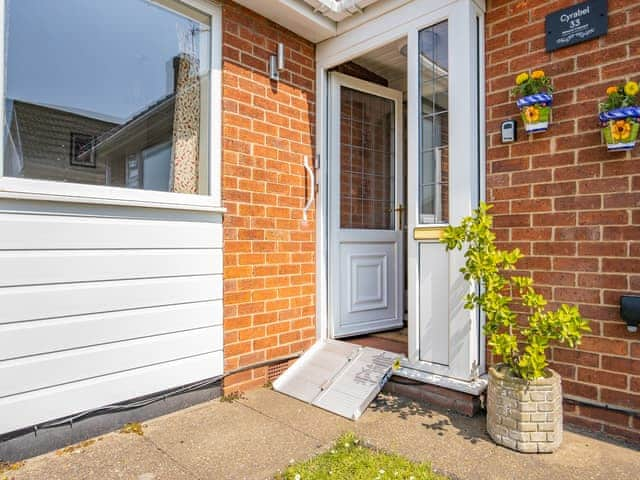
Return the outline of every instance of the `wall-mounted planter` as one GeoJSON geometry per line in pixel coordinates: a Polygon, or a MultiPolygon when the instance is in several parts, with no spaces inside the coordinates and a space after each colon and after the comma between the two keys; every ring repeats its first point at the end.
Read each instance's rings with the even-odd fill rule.
{"type": "Polygon", "coordinates": [[[551,106],[553,98],[551,94],[547,93],[537,93],[539,94],[528,95],[517,100],[516,104],[520,110],[526,133],[532,134],[547,131],[551,118],[551,106]]]}
{"type": "Polygon", "coordinates": [[[629,150],[634,149],[640,128],[640,107],[625,107],[599,113],[599,118],[601,125],[602,134],[609,151],[620,151],[629,150]]]}

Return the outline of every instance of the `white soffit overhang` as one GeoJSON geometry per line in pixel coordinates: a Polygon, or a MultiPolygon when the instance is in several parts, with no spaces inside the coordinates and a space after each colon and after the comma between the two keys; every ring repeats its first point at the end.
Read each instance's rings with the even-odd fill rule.
{"type": "Polygon", "coordinates": [[[279,24],[299,35],[315,43],[328,39],[338,34],[338,22],[355,15],[362,14],[365,8],[380,0],[234,0],[238,3],[279,24]]]}
{"type": "Polygon", "coordinates": [[[308,4],[312,6],[314,10],[337,22],[341,21],[352,15],[363,12],[363,9],[379,0],[303,0],[308,4]]]}

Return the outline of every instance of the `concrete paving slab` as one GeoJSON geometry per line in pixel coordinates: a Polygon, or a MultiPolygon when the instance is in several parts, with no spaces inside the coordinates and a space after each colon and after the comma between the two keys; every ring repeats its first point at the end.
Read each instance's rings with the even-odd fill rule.
{"type": "Polygon", "coordinates": [[[563,444],[557,453],[535,455],[518,453],[494,444],[486,434],[484,414],[471,418],[457,414],[431,408],[426,404],[414,402],[384,394],[378,397],[355,427],[355,431],[365,440],[378,447],[399,453],[417,461],[430,461],[436,470],[457,479],[525,480],[542,479],[584,480],[589,479],[637,479],[640,468],[640,451],[634,449],[565,430],[563,444]]]}
{"type": "Polygon", "coordinates": [[[538,480],[637,479],[640,468],[640,451],[620,444],[567,431],[561,449],[553,454],[530,455],[517,453],[493,444],[486,435],[484,416],[469,418],[385,394],[381,395],[357,422],[347,420],[267,389],[260,389],[247,394],[245,398],[232,403],[213,401],[146,422],[143,436],[115,433],[104,436],[102,440],[68,454],[49,454],[27,460],[25,465],[9,477],[18,480],[131,479],[135,480],[230,479],[269,479],[277,471],[286,467],[289,461],[309,458],[326,449],[344,431],[353,431],[376,447],[402,454],[417,461],[430,461],[438,471],[460,480],[538,480]]]}
{"type": "MultiPolygon", "coordinates": [[[[322,450],[325,445],[312,436],[270,417],[259,410],[249,407],[244,401],[229,403],[215,402],[149,422],[144,435],[180,464],[203,479],[254,479],[258,480],[272,478],[276,471],[285,467],[289,462],[305,459],[322,450]]],[[[249,398],[261,397],[259,390],[249,398]]],[[[276,402],[270,396],[269,403],[281,403],[281,398],[276,402]]]]}
{"type": "MultiPolygon", "coordinates": [[[[108,480],[117,479],[154,480],[181,480],[194,479],[194,475],[163,452],[147,439],[136,434],[111,433],[85,447],[81,447],[69,453],[52,452],[26,461],[23,467],[6,475],[8,479],[58,480],[95,479],[108,480]]],[[[0,480],[4,476],[0,474],[0,480]]]]}
{"type": "Polygon", "coordinates": [[[343,433],[353,430],[356,423],[317,407],[305,403],[285,395],[278,394],[279,401],[273,401],[274,392],[268,389],[262,389],[254,391],[243,400],[243,404],[261,412],[265,415],[294,429],[304,432],[323,444],[330,444],[343,433]]]}

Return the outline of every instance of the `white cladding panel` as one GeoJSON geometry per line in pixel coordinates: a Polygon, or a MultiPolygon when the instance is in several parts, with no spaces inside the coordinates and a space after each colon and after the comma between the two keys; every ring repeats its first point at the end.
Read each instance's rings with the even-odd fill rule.
{"type": "Polygon", "coordinates": [[[222,365],[222,351],[217,351],[205,355],[195,356],[143,368],[130,370],[105,376],[92,378],[55,387],[42,389],[0,399],[0,432],[10,432],[38,423],[88,410],[100,405],[112,404],[123,400],[123,392],[132,398],[198,381],[211,376],[212,369],[217,365],[222,365]]]}
{"type": "Polygon", "coordinates": [[[131,309],[122,311],[38,320],[0,325],[0,337],[2,341],[0,352],[0,361],[17,358],[85,347],[173,333],[179,329],[185,331],[222,325],[223,308],[221,299],[216,301],[199,302],[139,309],[131,309]],[[180,318],[178,328],[175,320],[180,318]]]}
{"type": "Polygon", "coordinates": [[[116,280],[194,275],[208,275],[219,274],[222,270],[222,249],[151,249],[142,250],[34,250],[0,251],[0,264],[4,267],[0,272],[0,287],[9,286],[53,284],[54,283],[74,283],[86,281],[116,280]]]}
{"type": "Polygon", "coordinates": [[[135,207],[78,207],[56,202],[2,202],[0,221],[0,336],[3,346],[0,350],[0,434],[31,426],[39,423],[220,375],[223,371],[222,292],[222,219],[219,213],[150,209],[135,207]]]}

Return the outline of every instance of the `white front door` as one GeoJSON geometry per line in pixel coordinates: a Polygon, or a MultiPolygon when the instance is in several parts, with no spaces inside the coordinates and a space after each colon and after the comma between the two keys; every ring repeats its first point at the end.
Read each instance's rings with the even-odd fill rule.
{"type": "Polygon", "coordinates": [[[368,333],[400,327],[403,323],[403,272],[402,233],[403,229],[402,146],[402,93],[397,91],[332,71],[329,78],[329,210],[328,214],[329,288],[329,316],[330,334],[335,338],[368,333]]]}

